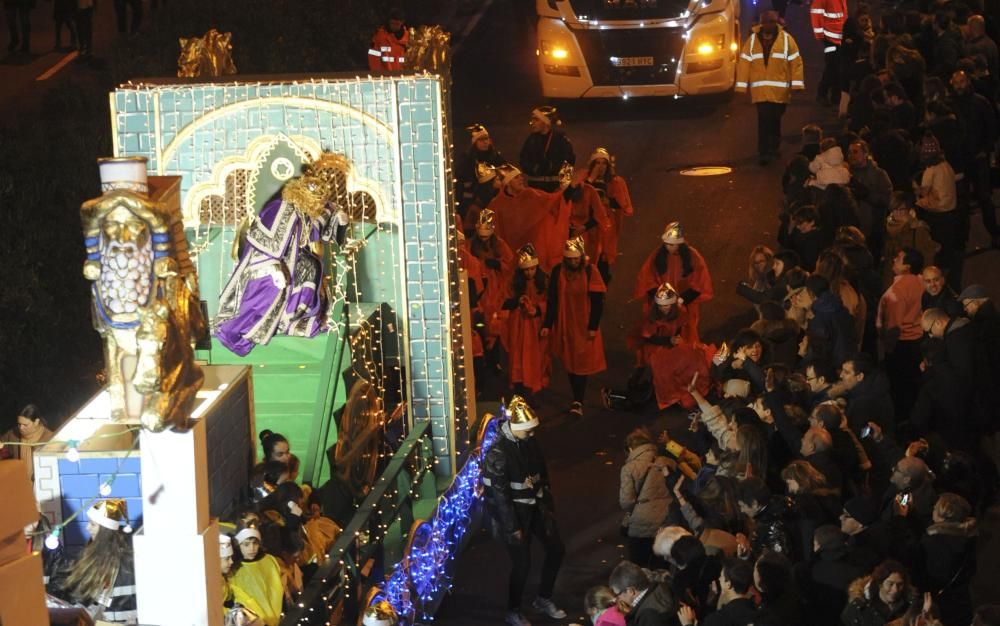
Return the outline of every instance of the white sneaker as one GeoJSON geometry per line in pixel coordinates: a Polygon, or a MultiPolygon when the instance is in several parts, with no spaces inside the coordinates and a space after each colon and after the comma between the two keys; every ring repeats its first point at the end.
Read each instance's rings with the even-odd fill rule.
{"type": "Polygon", "coordinates": [[[531,626],[531,623],[518,611],[508,611],[505,618],[505,624],[509,626],[531,626]]]}
{"type": "Polygon", "coordinates": [[[566,617],[566,612],[557,607],[550,599],[543,598],[539,596],[533,602],[533,608],[543,613],[552,619],[562,619],[566,617]]]}

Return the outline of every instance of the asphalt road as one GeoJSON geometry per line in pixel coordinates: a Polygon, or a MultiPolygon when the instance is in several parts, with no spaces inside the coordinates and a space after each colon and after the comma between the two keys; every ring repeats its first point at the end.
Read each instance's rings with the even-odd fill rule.
{"type": "MultiPolygon", "coordinates": [[[[715,299],[702,306],[702,340],[718,343],[753,319],[751,308],[734,294],[735,286],[745,275],[749,250],[760,242],[774,247],[783,160],[764,168],[756,164],[756,113],[746,97],[701,98],[559,102],[566,132],[572,140],[581,168],[594,148],[605,145],[616,155],[618,172],[628,181],[637,216],[626,222],[602,327],[609,366],[608,371],[591,379],[584,419],[572,420],[564,413],[570,399],[568,385],[561,373],[554,375],[552,388],[540,395],[542,425],[539,437],[546,449],[560,524],[567,551],[554,600],[570,614],[559,623],[585,622],[581,596],[590,585],[605,584],[611,569],[623,557],[617,528],[621,516],[617,506],[618,472],[624,459],[623,436],[638,425],[682,431],[688,422],[682,413],[631,415],[601,408],[599,392],[601,385],[621,386],[632,369],[632,358],[625,349],[624,334],[640,312],[638,303],[629,303],[635,275],[648,253],[658,245],[663,225],[677,219],[684,225],[689,242],[703,253],[714,279],[715,299]],[[699,178],[680,176],[680,168],[712,164],[732,166],[730,175],[699,178]]],[[[477,121],[486,125],[500,150],[515,163],[525,136],[530,109],[543,103],[535,69],[533,4],[517,0],[496,0],[463,46],[454,63],[453,109],[456,151],[465,147],[464,126],[477,121]]],[[[467,626],[503,623],[508,562],[504,547],[480,533],[459,560],[453,590],[440,609],[434,623],[467,626]]],[[[838,127],[834,111],[815,106],[813,94],[822,69],[822,51],[809,32],[807,7],[790,6],[787,25],[804,53],[808,91],[795,97],[784,118],[782,155],[788,157],[798,150],[799,130],[806,122],[817,122],[833,133],[838,127]]],[[[969,258],[965,282],[987,282],[997,294],[1000,283],[989,270],[1000,260],[999,252],[989,252],[969,258]]],[[[526,603],[532,599],[542,555],[536,544],[534,573],[526,594],[526,603]]],[[[971,248],[986,242],[977,216],[971,248]]],[[[998,549],[992,540],[984,540],[985,553],[996,554],[998,549]]],[[[982,584],[985,596],[998,602],[997,592],[982,584]]],[[[528,611],[534,623],[555,623],[528,611]]],[[[744,4],[744,29],[754,7],[744,4]]]]}

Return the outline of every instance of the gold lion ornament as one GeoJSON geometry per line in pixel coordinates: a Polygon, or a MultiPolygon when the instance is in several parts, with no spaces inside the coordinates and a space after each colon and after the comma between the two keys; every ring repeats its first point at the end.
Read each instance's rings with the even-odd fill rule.
{"type": "Polygon", "coordinates": [[[103,338],[112,420],[138,423],[155,433],[170,427],[185,430],[196,393],[203,383],[203,371],[194,363],[193,339],[204,335],[206,327],[199,304],[196,272],[188,256],[179,209],[149,199],[144,156],[99,160],[104,195],[81,205],[81,217],[87,254],[82,273],[92,282],[93,326],[103,338]]]}
{"type": "Polygon", "coordinates": [[[212,77],[236,74],[237,70],[232,58],[231,32],[220,33],[215,29],[210,29],[203,37],[179,38],[180,52],[178,59],[177,77],[212,77]]]}

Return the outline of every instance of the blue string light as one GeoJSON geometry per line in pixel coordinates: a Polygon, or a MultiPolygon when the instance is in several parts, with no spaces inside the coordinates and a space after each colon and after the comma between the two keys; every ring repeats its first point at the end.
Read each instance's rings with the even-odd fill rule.
{"type": "Polygon", "coordinates": [[[417,615],[424,620],[433,620],[432,610],[440,596],[451,588],[452,574],[449,567],[457,553],[463,537],[471,522],[472,506],[481,499],[479,486],[482,474],[481,465],[486,453],[497,438],[500,420],[494,416],[487,425],[480,448],[472,453],[447,490],[440,498],[433,518],[414,529],[414,536],[409,554],[395,566],[382,594],[396,610],[401,626],[412,624],[417,615]]]}

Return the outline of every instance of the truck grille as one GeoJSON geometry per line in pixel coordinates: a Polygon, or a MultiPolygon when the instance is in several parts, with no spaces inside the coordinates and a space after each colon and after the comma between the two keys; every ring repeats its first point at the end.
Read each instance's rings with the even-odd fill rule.
{"type": "Polygon", "coordinates": [[[683,28],[658,28],[635,29],[572,29],[581,49],[595,86],[674,84],[684,45],[683,28]],[[611,57],[653,57],[653,66],[619,67],[612,65],[611,57]]]}

